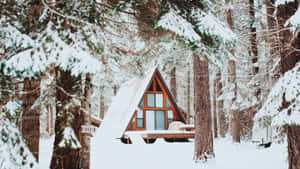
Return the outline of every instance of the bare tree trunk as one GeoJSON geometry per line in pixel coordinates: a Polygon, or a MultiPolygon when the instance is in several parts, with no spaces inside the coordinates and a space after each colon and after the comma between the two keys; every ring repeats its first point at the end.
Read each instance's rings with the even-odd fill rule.
{"type": "MultiPolygon", "coordinates": [[[[271,70],[274,65],[276,60],[276,59],[280,57],[280,50],[279,33],[276,31],[280,28],[278,28],[278,24],[276,21],[276,17],[274,16],[275,6],[274,7],[275,0],[265,0],[267,14],[268,32],[268,40],[270,57],[271,65],[271,70]]],[[[271,73],[270,78],[270,87],[272,87],[275,83],[279,77],[280,76],[276,75],[276,72],[269,72],[271,73]]]]}
{"type": "MultiPolygon", "coordinates": [[[[217,103],[217,107],[219,123],[219,128],[220,136],[224,138],[226,133],[227,133],[228,127],[226,119],[224,110],[223,109],[224,101],[222,100],[218,100],[217,103]]],[[[222,90],[223,86],[221,80],[221,73],[219,70],[216,76],[216,82],[217,82],[216,86],[217,90],[216,88],[217,97],[221,96],[222,94],[222,90]]]]}
{"type": "Polygon", "coordinates": [[[190,69],[187,74],[188,78],[187,76],[188,79],[187,80],[188,85],[187,86],[187,123],[190,124],[190,120],[191,116],[190,107],[191,103],[190,105],[191,100],[189,99],[191,99],[190,92],[190,85],[191,87],[190,82],[190,69]]]}
{"type": "MultiPolygon", "coordinates": [[[[255,23],[255,13],[254,0],[249,0],[249,7],[250,27],[250,46],[252,57],[252,72],[253,78],[255,78],[254,76],[258,74],[259,70],[258,60],[258,56],[257,37],[257,33],[255,23]]],[[[247,133],[249,136],[250,139],[252,137],[252,133],[253,119],[257,111],[261,104],[257,106],[256,105],[252,107],[250,112],[246,114],[246,118],[247,118],[249,130],[247,130],[247,133]]],[[[253,91],[253,96],[256,98],[257,102],[260,102],[260,98],[261,92],[260,86],[258,83],[260,83],[260,81],[253,86],[254,92],[253,91]]]]}
{"type": "Polygon", "coordinates": [[[39,96],[40,94],[40,81],[38,80],[33,80],[25,79],[24,82],[23,104],[23,108],[22,127],[22,133],[28,147],[35,157],[38,162],[39,158],[39,148],[40,128],[40,115],[38,110],[35,110],[31,109],[31,107],[39,96]]]}
{"type": "Polygon", "coordinates": [[[56,67],[56,86],[57,84],[56,93],[56,108],[55,131],[55,136],[53,153],[50,168],[53,169],[61,168],[65,168],[79,169],[79,162],[80,164],[79,155],[79,149],[72,149],[69,147],[58,147],[59,144],[63,138],[63,132],[66,126],[70,124],[75,133],[77,138],[81,138],[79,136],[80,127],[82,122],[83,116],[80,112],[80,107],[71,102],[74,96],[78,91],[81,91],[80,84],[81,77],[77,77],[71,76],[71,72],[67,71],[63,71],[56,67]],[[75,120],[70,121],[70,116],[73,116],[75,120]],[[66,108],[66,105],[70,103],[72,104],[68,106],[70,108],[66,108]]]}
{"type": "MultiPolygon", "coordinates": [[[[240,142],[240,117],[239,113],[240,113],[238,110],[234,109],[231,108],[232,120],[232,137],[234,142],[240,142]]],[[[229,78],[230,84],[234,85],[234,96],[232,100],[232,102],[233,104],[236,100],[237,93],[236,78],[236,66],[235,61],[231,60],[229,60],[229,68],[230,80],[229,78]]]]}
{"type": "Polygon", "coordinates": [[[216,100],[217,94],[217,79],[216,77],[213,83],[213,118],[214,134],[214,138],[217,138],[218,137],[218,133],[217,118],[217,104],[216,100]]]}
{"type": "Polygon", "coordinates": [[[288,149],[288,155],[289,169],[299,169],[300,167],[300,134],[299,136],[300,130],[300,126],[293,125],[289,125],[288,127],[287,125],[287,131],[288,149]]]}
{"type": "Polygon", "coordinates": [[[176,67],[174,66],[171,71],[170,76],[171,76],[170,83],[170,88],[175,100],[177,101],[177,95],[176,80],[176,67]]]}
{"type": "Polygon", "coordinates": [[[101,87],[100,100],[100,118],[103,119],[104,119],[105,109],[104,105],[105,107],[104,96],[104,87],[101,87]]]}
{"type": "MultiPolygon", "coordinates": [[[[297,62],[298,61],[300,60],[300,52],[294,49],[293,42],[293,33],[286,29],[284,31],[285,26],[284,26],[286,22],[296,11],[299,5],[297,1],[293,2],[291,2],[286,5],[281,5],[277,8],[277,12],[276,14],[279,26],[280,31],[281,30],[279,34],[280,38],[280,55],[281,61],[280,59],[281,69],[281,73],[283,74],[287,71],[293,68],[297,62]]],[[[299,37],[299,32],[298,35],[299,37]]]]}
{"type": "MultiPolygon", "coordinates": [[[[84,111],[82,112],[83,114],[83,120],[82,125],[89,126],[91,126],[91,121],[90,117],[91,109],[91,96],[92,94],[91,75],[86,75],[84,94],[83,94],[85,99],[84,99],[82,103],[84,111]]],[[[81,133],[80,137],[82,147],[80,151],[80,155],[79,157],[81,162],[79,167],[85,169],[89,169],[90,167],[90,143],[91,133],[81,133]]]]}
{"type": "MultiPolygon", "coordinates": [[[[300,61],[300,32],[294,34],[288,30],[280,30],[280,49],[281,47],[280,53],[281,61],[280,59],[281,69],[281,73],[283,74],[288,71],[294,67],[296,63],[300,61]]],[[[299,169],[300,167],[300,126],[291,124],[287,126],[288,151],[289,169],[299,169]]],[[[279,29],[283,29],[286,22],[296,11],[299,6],[298,1],[294,1],[283,5],[281,5],[277,8],[277,12],[276,14],[279,25],[279,29]]],[[[283,99],[282,108],[286,108],[285,106],[289,105],[285,99],[283,99]]]]}
{"type": "MultiPolygon", "coordinates": [[[[237,110],[232,110],[232,107],[230,111],[233,117],[232,120],[232,137],[234,142],[240,142],[240,119],[239,114],[235,111],[237,110]]],[[[228,64],[229,66],[229,72],[230,76],[229,81],[231,85],[234,85],[234,96],[232,100],[232,105],[236,100],[237,93],[236,78],[236,64],[234,60],[229,60],[228,64]]],[[[232,31],[233,29],[234,31],[234,23],[232,17],[232,13],[231,9],[228,9],[226,13],[227,17],[227,22],[232,31]]],[[[230,0],[225,0],[225,3],[228,4],[230,3],[230,0]]],[[[231,52],[233,56],[234,54],[235,53],[233,49],[231,52]]]]}
{"type": "Polygon", "coordinates": [[[195,55],[193,57],[194,80],[195,96],[195,142],[194,159],[197,163],[197,161],[206,161],[210,158],[214,158],[213,145],[213,140],[211,128],[211,109],[209,87],[209,79],[208,60],[200,60],[199,56],[195,55]]]}

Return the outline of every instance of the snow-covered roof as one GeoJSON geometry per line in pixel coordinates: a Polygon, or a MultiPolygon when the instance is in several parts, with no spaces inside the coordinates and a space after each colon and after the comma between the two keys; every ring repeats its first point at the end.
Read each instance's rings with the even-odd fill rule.
{"type": "Polygon", "coordinates": [[[120,88],[118,93],[113,99],[112,103],[107,112],[103,122],[100,127],[96,134],[95,138],[99,137],[103,138],[102,135],[105,135],[105,138],[113,139],[122,137],[123,134],[127,127],[127,126],[131,119],[143,95],[146,90],[150,80],[151,80],[154,73],[156,69],[156,67],[151,70],[142,78],[136,78],[126,83],[120,88]]]}
{"type": "MultiPolygon", "coordinates": [[[[130,122],[144,94],[148,88],[153,77],[157,72],[160,77],[159,70],[155,67],[148,71],[143,78],[136,78],[124,84],[120,89],[118,93],[113,100],[112,103],[107,112],[105,118],[95,136],[95,140],[102,140],[103,138],[108,139],[114,139],[122,137],[130,122]]],[[[180,115],[182,119],[184,119],[176,104],[174,102],[174,106],[180,115]]],[[[169,96],[170,94],[169,89],[166,89],[169,96]]]]}

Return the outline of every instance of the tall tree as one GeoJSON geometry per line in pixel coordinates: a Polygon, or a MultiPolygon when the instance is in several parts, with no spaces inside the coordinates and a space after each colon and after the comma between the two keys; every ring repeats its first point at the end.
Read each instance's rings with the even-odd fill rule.
{"type": "Polygon", "coordinates": [[[206,161],[209,159],[214,157],[213,144],[212,130],[211,121],[212,120],[211,115],[210,93],[209,90],[209,77],[208,60],[206,59],[200,60],[200,57],[194,53],[193,60],[194,79],[195,105],[195,121],[194,119],[195,127],[195,138],[194,161],[206,161]]]}
{"type": "MultiPolygon", "coordinates": [[[[230,113],[232,116],[232,137],[234,142],[240,142],[240,112],[235,108],[234,110],[232,105],[230,109],[230,113]]],[[[233,89],[232,104],[236,101],[237,94],[236,77],[236,64],[234,60],[230,59],[228,62],[229,72],[229,82],[231,86],[234,86],[230,88],[233,89]]],[[[230,8],[226,10],[227,22],[232,31],[233,29],[234,31],[234,24],[232,16],[232,11],[230,8]]],[[[231,3],[230,0],[225,0],[225,2],[228,6],[231,3]]],[[[235,55],[235,51],[233,49],[230,51],[232,55],[235,55]]]]}
{"type": "MultiPolygon", "coordinates": [[[[295,0],[294,2],[290,2],[286,4],[278,5],[276,15],[279,24],[280,34],[279,32],[280,40],[280,57],[281,73],[283,74],[294,67],[296,63],[300,61],[300,35],[299,31],[294,34],[289,30],[280,30],[280,29],[284,29],[284,25],[291,16],[293,16],[299,7],[299,1],[295,0]]],[[[288,152],[289,169],[300,169],[300,135],[299,137],[300,129],[300,125],[289,124],[287,127],[288,152]]],[[[283,98],[282,109],[287,108],[291,103],[284,99],[283,98]]]]}
{"type": "MultiPolygon", "coordinates": [[[[219,123],[219,130],[220,136],[224,138],[226,133],[227,133],[228,127],[228,126],[225,115],[224,108],[224,100],[222,99],[217,99],[217,107],[219,123]]],[[[221,74],[220,70],[219,70],[216,75],[216,90],[217,98],[222,95],[222,90],[223,86],[221,80],[221,74]]]]}
{"type": "Polygon", "coordinates": [[[39,157],[39,148],[40,128],[40,114],[38,110],[34,109],[32,109],[32,107],[35,101],[36,101],[40,94],[40,80],[33,80],[26,78],[24,82],[23,103],[23,114],[21,126],[22,126],[22,133],[25,140],[30,150],[38,161],[39,157]]]}
{"type": "Polygon", "coordinates": [[[170,78],[171,76],[170,83],[170,89],[172,93],[172,96],[173,94],[175,100],[177,101],[177,94],[176,79],[176,66],[175,66],[171,69],[170,78]]]}

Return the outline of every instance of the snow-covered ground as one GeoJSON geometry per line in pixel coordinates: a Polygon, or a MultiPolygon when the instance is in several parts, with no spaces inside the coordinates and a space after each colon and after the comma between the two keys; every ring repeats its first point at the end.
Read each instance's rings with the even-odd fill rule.
{"type": "Polygon", "coordinates": [[[214,147],[216,158],[206,163],[198,163],[196,164],[192,161],[194,145],[192,141],[187,143],[168,143],[163,140],[158,140],[153,144],[123,144],[119,142],[111,143],[108,145],[95,144],[90,148],[98,150],[96,152],[92,150],[91,159],[91,168],[94,169],[167,169],[284,169],[288,168],[287,159],[287,149],[286,144],[273,144],[271,148],[263,149],[258,149],[255,144],[246,142],[239,144],[235,144],[227,139],[217,139],[214,143],[214,147]]]}

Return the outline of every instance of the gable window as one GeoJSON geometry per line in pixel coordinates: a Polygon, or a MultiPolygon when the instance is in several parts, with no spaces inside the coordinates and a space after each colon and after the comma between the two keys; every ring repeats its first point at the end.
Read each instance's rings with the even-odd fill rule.
{"type": "Polygon", "coordinates": [[[168,110],[167,113],[168,121],[168,125],[169,127],[170,123],[172,123],[174,119],[174,115],[172,110],[168,110]]]}
{"type": "Polygon", "coordinates": [[[137,123],[137,128],[144,128],[144,115],[143,110],[139,109],[138,109],[137,114],[137,121],[136,125],[137,123]]]}
{"type": "Polygon", "coordinates": [[[147,96],[147,107],[160,108],[164,107],[163,106],[163,94],[161,93],[152,94],[154,93],[148,93],[147,96]]]}
{"type": "Polygon", "coordinates": [[[147,107],[155,107],[155,94],[147,94],[147,107]]]}
{"type": "Polygon", "coordinates": [[[161,108],[163,107],[163,94],[155,94],[155,103],[156,107],[161,108]]]}
{"type": "Polygon", "coordinates": [[[171,108],[171,106],[167,98],[166,99],[166,106],[167,108],[171,108]]]}
{"type": "Polygon", "coordinates": [[[144,107],[144,98],[143,98],[139,106],[142,107],[144,107]]]}

